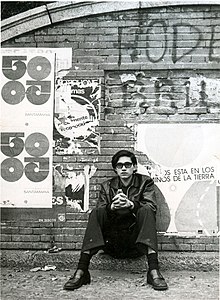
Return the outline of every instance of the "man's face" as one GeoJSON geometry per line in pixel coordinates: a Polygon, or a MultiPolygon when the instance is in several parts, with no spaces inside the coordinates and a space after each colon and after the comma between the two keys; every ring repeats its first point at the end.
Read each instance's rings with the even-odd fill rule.
{"type": "Polygon", "coordinates": [[[115,170],[120,178],[125,180],[130,178],[135,170],[136,170],[136,166],[134,166],[132,162],[130,157],[125,156],[121,156],[123,157],[120,157],[116,165],[116,166],[115,170]]]}

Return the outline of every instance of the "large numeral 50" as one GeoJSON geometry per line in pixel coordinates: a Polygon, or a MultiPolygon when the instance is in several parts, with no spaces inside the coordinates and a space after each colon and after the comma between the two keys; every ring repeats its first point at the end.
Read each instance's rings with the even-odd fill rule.
{"type": "Polygon", "coordinates": [[[38,132],[31,134],[27,137],[25,142],[23,141],[24,133],[22,132],[7,132],[5,133],[1,133],[1,150],[3,154],[9,157],[4,160],[1,164],[1,175],[3,179],[10,182],[14,182],[20,179],[25,171],[26,176],[30,181],[37,182],[43,181],[47,177],[49,173],[49,157],[39,157],[47,153],[49,146],[49,142],[47,138],[44,134],[38,132]],[[28,164],[24,167],[22,162],[17,158],[14,157],[17,156],[22,152],[24,148],[28,154],[33,157],[25,157],[24,162],[28,164]]]}
{"type": "Polygon", "coordinates": [[[46,58],[41,56],[34,57],[28,62],[27,67],[24,61],[28,58],[25,56],[3,56],[2,67],[2,71],[6,78],[10,79],[2,88],[2,97],[5,102],[11,105],[15,105],[19,103],[24,99],[25,95],[30,102],[35,105],[41,105],[47,102],[50,97],[51,91],[51,81],[44,81],[44,79],[48,77],[51,71],[51,65],[50,61],[46,58]],[[31,86],[25,91],[24,85],[20,81],[16,81],[19,79],[25,74],[26,70],[28,74],[33,80],[27,80],[25,84],[31,86]]]}
{"type": "Polygon", "coordinates": [[[22,163],[19,159],[15,158],[8,158],[4,160],[1,164],[1,175],[3,179],[9,182],[14,182],[19,180],[22,176],[24,172],[26,176],[30,181],[35,182],[39,182],[45,180],[49,173],[49,158],[47,157],[40,158],[36,157],[27,157],[29,158],[24,158],[24,162],[28,162],[24,168],[22,163]]]}
{"type": "Polygon", "coordinates": [[[5,133],[1,133],[1,152],[5,155],[9,157],[13,157],[17,156],[23,151],[24,147],[27,153],[32,156],[42,156],[47,153],[47,152],[49,148],[49,141],[45,135],[41,133],[38,132],[30,134],[26,139],[25,144],[21,137],[25,137],[23,132],[3,132],[5,133]]]}
{"type": "Polygon", "coordinates": [[[30,77],[36,80],[42,80],[48,77],[51,71],[51,65],[50,61],[46,58],[42,56],[37,56],[33,58],[28,62],[26,67],[25,61],[27,60],[27,56],[3,56],[2,61],[2,71],[5,77],[11,80],[16,80],[21,78],[25,73],[27,69],[27,71],[30,77]]]}
{"type": "Polygon", "coordinates": [[[30,102],[35,105],[41,105],[45,103],[49,100],[51,92],[51,85],[50,81],[28,81],[27,80],[26,85],[30,85],[30,88],[29,86],[25,92],[25,88],[21,82],[17,81],[8,81],[3,87],[1,92],[2,96],[2,99],[7,103],[11,105],[15,105],[20,103],[25,98],[25,94],[29,102],[30,102]]]}

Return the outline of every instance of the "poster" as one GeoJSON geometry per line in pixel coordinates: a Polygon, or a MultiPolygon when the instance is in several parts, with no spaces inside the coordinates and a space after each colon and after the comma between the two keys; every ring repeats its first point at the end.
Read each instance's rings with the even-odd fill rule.
{"type": "Polygon", "coordinates": [[[32,48],[17,49],[13,48],[3,48],[1,51],[1,144],[1,198],[0,203],[2,207],[42,207],[40,208],[52,207],[52,143],[53,121],[54,78],[55,53],[49,53],[45,50],[32,48]]]}
{"type": "Polygon", "coordinates": [[[101,82],[97,79],[66,80],[62,78],[58,78],[56,82],[55,93],[55,97],[54,136],[54,146],[55,154],[61,155],[70,154],[83,154],[82,147],[96,148],[100,153],[100,138],[99,133],[96,132],[96,126],[99,124],[100,114],[101,82]]]}
{"type": "Polygon", "coordinates": [[[83,170],[78,170],[74,168],[74,164],[71,163],[67,165],[65,170],[62,165],[59,164],[54,166],[53,171],[53,206],[59,205],[59,206],[63,205],[68,207],[72,212],[87,212],[89,209],[89,183],[90,179],[96,171],[96,167],[94,166],[85,165],[83,170]]]}
{"type": "Polygon", "coordinates": [[[217,197],[216,186],[219,180],[220,160],[220,124],[139,124],[137,127],[137,138],[136,149],[145,155],[145,160],[139,166],[139,171],[151,176],[164,195],[169,206],[171,217],[171,221],[167,232],[185,232],[202,233],[206,235],[217,234],[217,197]]]}

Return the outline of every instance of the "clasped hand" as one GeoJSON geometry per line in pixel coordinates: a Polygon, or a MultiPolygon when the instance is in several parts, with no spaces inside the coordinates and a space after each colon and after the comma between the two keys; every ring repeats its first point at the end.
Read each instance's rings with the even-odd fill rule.
{"type": "Polygon", "coordinates": [[[126,195],[122,192],[119,193],[112,199],[113,201],[111,205],[111,208],[114,210],[126,208],[130,208],[133,207],[133,202],[128,199],[126,195]]]}

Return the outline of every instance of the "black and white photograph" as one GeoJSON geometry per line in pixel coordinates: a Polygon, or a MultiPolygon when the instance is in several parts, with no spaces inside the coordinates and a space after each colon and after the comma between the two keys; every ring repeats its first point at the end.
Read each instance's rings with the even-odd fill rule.
{"type": "Polygon", "coordinates": [[[0,299],[5,300],[107,300],[170,300],[220,300],[219,284],[220,185],[220,0],[143,0],[61,1],[1,1],[0,110],[1,179],[0,184],[1,236],[0,299]]]}

